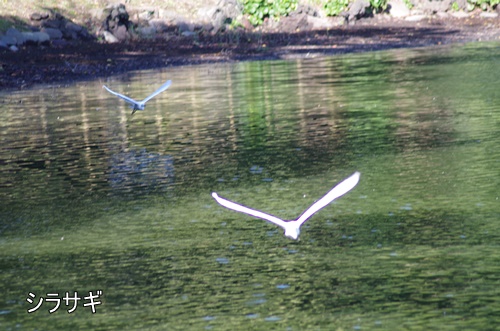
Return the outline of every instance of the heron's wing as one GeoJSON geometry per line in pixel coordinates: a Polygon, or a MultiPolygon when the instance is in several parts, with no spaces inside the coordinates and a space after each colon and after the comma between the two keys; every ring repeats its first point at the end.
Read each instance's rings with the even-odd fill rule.
{"type": "Polygon", "coordinates": [[[143,104],[150,100],[152,98],[169,88],[169,87],[171,84],[172,83],[171,80],[169,80],[166,82],[159,88],[149,96],[140,102],[143,104]]]}
{"type": "Polygon", "coordinates": [[[214,191],[211,196],[221,205],[227,208],[253,216],[259,218],[266,220],[270,222],[283,228],[285,227],[286,222],[272,215],[264,213],[260,211],[255,210],[225,199],[218,196],[214,191]]]}
{"type": "Polygon", "coordinates": [[[343,195],[353,189],[357,184],[359,182],[360,174],[359,172],[355,172],[354,174],[349,177],[338,184],[324,196],[313,204],[306,210],[303,213],[297,220],[300,226],[315,213],[324,207],[337,198],[343,195]]]}
{"type": "Polygon", "coordinates": [[[103,86],[107,91],[116,96],[124,100],[128,103],[132,105],[138,105],[139,103],[135,100],[119,93],[113,91],[106,86],[104,84],[103,86]]]}

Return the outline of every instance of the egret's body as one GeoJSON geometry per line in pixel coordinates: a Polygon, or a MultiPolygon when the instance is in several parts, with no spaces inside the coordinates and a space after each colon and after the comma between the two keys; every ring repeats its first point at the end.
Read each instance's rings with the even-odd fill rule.
{"type": "Polygon", "coordinates": [[[150,95],[143,100],[141,101],[137,101],[133,99],[119,93],[113,91],[106,86],[104,84],[103,86],[107,91],[116,96],[124,100],[128,103],[129,103],[131,108],[132,108],[132,114],[133,114],[138,110],[143,110],[145,109],[145,105],[149,100],[167,89],[168,89],[171,84],[171,80],[166,81],[163,85],[150,95]]]}
{"type": "Polygon", "coordinates": [[[275,216],[258,211],[244,206],[220,197],[217,193],[213,192],[212,195],[215,200],[224,207],[256,217],[263,219],[281,227],[285,230],[284,235],[293,239],[297,239],[300,234],[300,228],[311,216],[337,198],[343,195],[353,189],[359,181],[360,175],[359,171],[355,173],[337,185],[324,196],[313,204],[307,209],[295,220],[283,220],[275,216]]]}

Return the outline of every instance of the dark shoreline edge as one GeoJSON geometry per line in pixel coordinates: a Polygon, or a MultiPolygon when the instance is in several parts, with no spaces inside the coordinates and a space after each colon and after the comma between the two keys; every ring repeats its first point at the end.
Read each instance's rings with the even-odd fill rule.
{"type": "Polygon", "coordinates": [[[72,82],[98,79],[134,71],[175,66],[211,63],[305,58],[311,56],[324,56],[395,49],[424,47],[457,44],[472,42],[500,40],[500,19],[469,18],[465,21],[458,19],[439,19],[434,18],[416,23],[397,19],[385,22],[369,21],[355,26],[343,26],[329,30],[307,31],[296,33],[226,33],[213,36],[201,36],[195,39],[191,37],[177,37],[170,40],[142,40],[134,42],[115,44],[104,44],[91,41],[82,41],[58,47],[49,45],[25,45],[17,52],[6,50],[0,50],[0,90],[23,89],[32,87],[39,84],[68,84],[72,82]]]}

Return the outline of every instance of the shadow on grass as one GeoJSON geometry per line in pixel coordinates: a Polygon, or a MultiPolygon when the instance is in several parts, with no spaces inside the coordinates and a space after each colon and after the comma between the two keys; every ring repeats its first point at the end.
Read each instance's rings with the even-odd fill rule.
{"type": "Polygon", "coordinates": [[[28,24],[25,21],[18,17],[9,15],[10,16],[0,16],[0,33],[5,33],[9,28],[13,27],[21,31],[26,31],[29,29],[27,28],[28,24]]]}

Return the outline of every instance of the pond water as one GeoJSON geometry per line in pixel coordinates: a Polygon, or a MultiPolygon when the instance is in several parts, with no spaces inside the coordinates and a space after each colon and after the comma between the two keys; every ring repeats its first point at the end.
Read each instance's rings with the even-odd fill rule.
{"type": "Polygon", "coordinates": [[[400,330],[497,329],[500,321],[500,147],[500,55],[497,44],[474,44],[434,49],[402,50],[290,61],[249,62],[169,68],[65,86],[45,86],[31,90],[1,92],[0,169],[0,293],[0,328],[7,330],[75,330],[79,329],[218,330],[330,330],[395,329],[400,330]],[[335,184],[355,171],[362,172],[359,186],[313,216],[304,226],[298,242],[284,237],[282,230],[264,221],[220,207],[211,196],[212,192],[285,219],[293,219],[335,184]],[[168,79],[173,81],[171,88],[150,101],[144,110],[133,115],[125,103],[102,89],[103,83],[119,92],[141,100],[168,79]],[[90,294],[100,302],[92,313],[90,294]]]}

